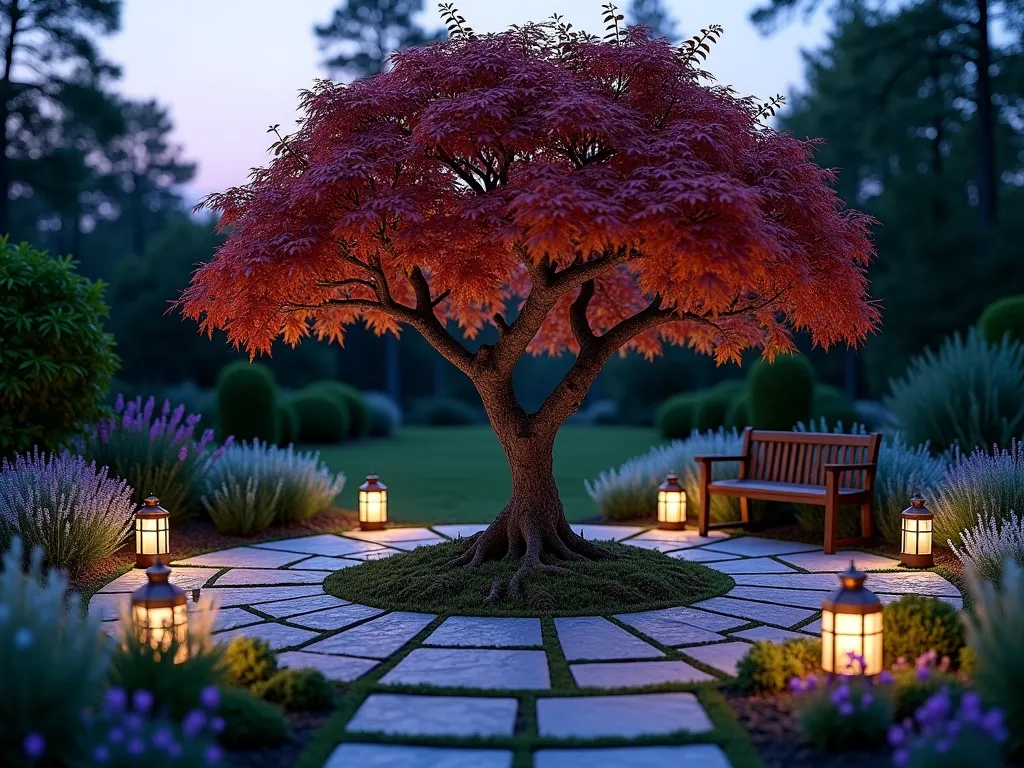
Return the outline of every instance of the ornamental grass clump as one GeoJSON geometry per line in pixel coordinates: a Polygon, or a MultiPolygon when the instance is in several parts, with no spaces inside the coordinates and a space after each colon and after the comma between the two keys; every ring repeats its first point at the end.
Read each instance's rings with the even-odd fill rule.
{"type": "Polygon", "coordinates": [[[1000,520],[995,516],[984,513],[979,515],[975,526],[960,532],[960,546],[950,540],[949,545],[954,554],[971,570],[983,580],[997,583],[1001,580],[1003,567],[1008,560],[1024,567],[1024,518],[1012,511],[1007,519],[1000,520]]]}
{"type": "Polygon", "coordinates": [[[951,465],[935,488],[935,497],[929,506],[934,515],[934,540],[939,543],[952,543],[960,540],[960,533],[976,526],[978,512],[983,512],[1000,524],[1009,519],[1014,510],[1024,510],[1024,443],[1014,440],[1008,448],[987,450],[978,449],[967,455],[957,451],[951,465]]]}
{"type": "Polygon", "coordinates": [[[305,521],[329,509],[344,487],[345,477],[343,473],[332,473],[316,451],[300,452],[290,445],[286,449],[257,441],[230,446],[209,470],[203,502],[221,531],[229,532],[218,523],[218,518],[235,527],[251,519],[249,531],[235,530],[239,533],[254,532],[274,523],[287,524],[305,521]]]}
{"type": "Polygon", "coordinates": [[[115,416],[100,422],[88,431],[80,443],[81,453],[101,466],[109,467],[111,474],[124,479],[133,487],[133,502],[139,506],[145,497],[154,495],[160,498],[162,506],[170,512],[172,521],[179,521],[188,517],[198,505],[207,472],[233,440],[229,435],[222,447],[213,451],[214,430],[207,429],[197,438],[196,433],[201,414],[186,414],[184,405],[172,406],[169,400],[165,400],[160,411],[156,411],[153,396],[143,403],[141,396],[127,403],[120,394],[115,401],[115,416]]]}
{"type": "Polygon", "coordinates": [[[961,768],[965,766],[982,766],[994,768],[1005,765],[1002,748],[1009,735],[1001,711],[996,708],[986,710],[982,704],[982,697],[976,692],[960,692],[947,686],[932,695],[917,711],[914,716],[891,728],[888,734],[888,742],[893,749],[892,762],[895,768],[961,768]]]}
{"type": "Polygon", "coordinates": [[[909,442],[916,444],[927,442],[938,449],[956,443],[965,452],[995,444],[1005,446],[1024,433],[1024,345],[1007,336],[997,343],[991,343],[975,328],[963,336],[957,334],[945,340],[936,351],[929,349],[912,360],[904,377],[890,382],[891,394],[885,398],[885,404],[895,415],[909,442]]]}
{"type": "MultiPolygon", "coordinates": [[[[653,448],[647,453],[629,460],[617,468],[603,471],[593,480],[585,480],[584,484],[588,494],[597,504],[604,518],[616,520],[653,516],[657,507],[657,489],[668,473],[676,473],[687,494],[687,518],[695,518],[699,510],[699,467],[693,457],[700,455],[726,454],[734,455],[740,452],[741,438],[735,429],[722,428],[714,432],[701,433],[694,431],[687,439],[674,441],[668,445],[653,448]]],[[[711,520],[715,522],[739,518],[739,500],[730,497],[714,496],[711,500],[711,520]]],[[[713,465],[713,478],[717,480],[738,477],[738,463],[719,462],[713,465]]]]}
{"type": "Polygon", "coordinates": [[[77,726],[82,712],[95,704],[104,685],[111,658],[110,641],[101,630],[98,619],[82,610],[76,595],[66,596],[67,577],[59,572],[44,572],[42,550],[36,547],[26,559],[21,540],[16,538],[3,558],[0,579],[0,765],[16,767],[31,765],[75,765],[85,750],[84,732],[77,726]],[[27,558],[28,568],[22,571],[27,558]]]}
{"type": "Polygon", "coordinates": [[[66,452],[48,455],[35,449],[31,455],[18,455],[12,463],[5,459],[0,466],[0,551],[8,549],[14,537],[20,537],[27,549],[39,547],[48,567],[61,569],[74,576],[118,550],[131,532],[134,507],[131,499],[132,489],[123,480],[109,476],[106,468],[99,469],[81,457],[66,452]]]}

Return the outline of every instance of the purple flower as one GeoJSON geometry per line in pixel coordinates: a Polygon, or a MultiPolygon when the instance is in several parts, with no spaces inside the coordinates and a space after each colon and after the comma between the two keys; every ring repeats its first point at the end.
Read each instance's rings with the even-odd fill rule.
{"type": "Polygon", "coordinates": [[[226,721],[220,716],[211,718],[209,723],[210,729],[214,734],[219,734],[223,732],[226,726],[226,721]]]}
{"type": "Polygon", "coordinates": [[[165,399],[161,409],[161,419],[165,421],[171,409],[171,403],[169,399],[165,399]]]}
{"type": "Polygon", "coordinates": [[[135,756],[142,755],[145,751],[145,744],[142,739],[137,737],[132,739],[127,748],[129,753],[135,756]]]}
{"type": "Polygon", "coordinates": [[[125,737],[124,731],[120,727],[114,726],[108,733],[108,741],[113,744],[118,744],[124,741],[125,737]]]}
{"type": "Polygon", "coordinates": [[[165,748],[171,743],[173,742],[173,736],[170,730],[166,728],[159,728],[153,733],[152,740],[153,744],[158,747],[165,748]]]}
{"type": "Polygon", "coordinates": [[[1004,717],[1002,711],[996,708],[994,708],[985,714],[982,720],[982,727],[992,738],[1000,742],[1004,741],[1006,737],[1004,726],[1004,717]]]}
{"type": "Polygon", "coordinates": [[[136,711],[142,713],[148,713],[152,707],[154,700],[153,694],[146,690],[139,690],[134,693],[132,698],[133,702],[133,706],[136,711]]]}
{"type": "Polygon", "coordinates": [[[188,454],[188,450],[187,445],[183,444],[180,449],[178,453],[178,458],[179,462],[183,462],[187,460],[188,454]]]}
{"type": "Polygon", "coordinates": [[[212,710],[218,708],[220,701],[220,693],[216,686],[211,685],[204,688],[200,695],[200,702],[203,707],[212,710]]]}
{"type": "Polygon", "coordinates": [[[905,749],[899,749],[894,752],[892,756],[892,761],[895,768],[904,768],[910,763],[910,753],[905,749]]]}
{"type": "Polygon", "coordinates": [[[126,708],[128,700],[126,691],[121,688],[115,687],[107,690],[104,695],[103,701],[105,712],[108,714],[121,712],[126,708]]]}
{"type": "Polygon", "coordinates": [[[197,448],[197,452],[202,452],[210,442],[212,442],[214,438],[214,434],[213,430],[208,428],[203,432],[197,448]]]}
{"type": "Polygon", "coordinates": [[[190,710],[183,719],[182,726],[183,731],[187,737],[192,738],[200,732],[206,724],[206,715],[200,710],[190,710]]]}
{"type": "Polygon", "coordinates": [[[155,442],[162,435],[163,424],[162,420],[158,420],[154,421],[149,432],[149,438],[150,442],[155,442]]]}
{"type": "Polygon", "coordinates": [[[217,745],[210,745],[205,752],[205,757],[207,762],[213,764],[219,763],[224,755],[222,751],[217,745]]]}
{"type": "Polygon", "coordinates": [[[930,678],[931,674],[929,667],[925,666],[918,666],[915,673],[917,680],[921,682],[925,682],[930,678]]]}
{"type": "Polygon", "coordinates": [[[847,717],[853,714],[855,710],[852,704],[847,701],[845,701],[838,706],[838,711],[841,716],[847,717]]]}
{"type": "Polygon", "coordinates": [[[841,684],[833,690],[830,698],[833,704],[837,706],[848,700],[850,692],[848,686],[841,684]]]}
{"type": "Polygon", "coordinates": [[[803,681],[799,676],[794,676],[789,680],[788,685],[789,690],[794,693],[803,693],[806,689],[803,681]]]}
{"type": "Polygon", "coordinates": [[[115,400],[114,409],[116,413],[120,413],[124,410],[125,404],[123,394],[119,393],[115,400]]]}
{"type": "Polygon", "coordinates": [[[868,708],[873,702],[873,695],[869,692],[865,692],[861,698],[860,703],[862,709],[868,708]]]}
{"type": "Polygon", "coordinates": [[[93,761],[97,763],[106,763],[110,756],[110,751],[105,745],[97,745],[92,752],[93,761]]]}
{"type": "Polygon", "coordinates": [[[142,421],[147,423],[151,420],[155,406],[155,400],[153,396],[150,396],[146,402],[142,414],[142,421]]]}
{"type": "Polygon", "coordinates": [[[805,690],[809,692],[817,689],[819,680],[816,676],[812,675],[807,678],[805,682],[805,690]]]}
{"type": "Polygon", "coordinates": [[[886,685],[892,684],[894,680],[893,676],[888,670],[884,670],[877,676],[877,681],[879,684],[886,685]]]}
{"type": "Polygon", "coordinates": [[[906,738],[906,732],[899,726],[891,726],[888,732],[888,742],[890,746],[895,747],[905,742],[906,738]]]}
{"type": "Polygon", "coordinates": [[[168,427],[168,432],[175,432],[181,422],[185,412],[185,406],[181,403],[172,411],[168,427]]]}
{"type": "Polygon", "coordinates": [[[190,428],[194,428],[198,424],[202,417],[201,414],[190,414],[185,418],[185,423],[186,427],[190,428]]]}
{"type": "Polygon", "coordinates": [[[44,738],[41,734],[35,732],[31,732],[24,737],[23,746],[23,752],[29,758],[34,760],[39,758],[44,754],[46,746],[46,742],[44,738]]]}

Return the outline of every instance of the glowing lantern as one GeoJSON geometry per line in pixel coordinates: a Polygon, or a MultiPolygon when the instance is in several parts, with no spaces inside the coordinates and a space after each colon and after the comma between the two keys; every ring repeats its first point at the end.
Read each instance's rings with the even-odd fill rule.
{"type": "Polygon", "coordinates": [[[681,530],[685,527],[686,515],[686,495],[675,474],[669,474],[664,482],[658,487],[657,504],[658,528],[669,530],[681,530]]]}
{"type": "Polygon", "coordinates": [[[904,566],[916,568],[925,568],[934,566],[932,547],[933,515],[924,505],[924,498],[919,494],[915,494],[911,501],[912,506],[902,512],[901,562],[904,566]]]}
{"type": "Polygon", "coordinates": [[[159,561],[168,559],[169,551],[169,512],[160,506],[158,497],[151,495],[144,500],[144,504],[135,512],[136,560],[135,568],[149,568],[159,561]]]}
{"type": "Polygon", "coordinates": [[[387,487],[379,481],[378,475],[371,474],[366,477],[366,482],[358,488],[358,507],[359,521],[361,530],[379,530],[384,528],[387,521],[387,487]]]}
{"type": "Polygon", "coordinates": [[[159,562],[145,570],[148,581],[131,596],[132,619],[139,642],[150,647],[158,653],[167,652],[173,644],[177,644],[174,661],[180,663],[188,658],[188,621],[186,592],[168,581],[171,569],[159,562]]]}
{"type": "Polygon", "coordinates": [[[821,636],[822,644],[822,667],[825,672],[842,675],[876,675],[882,671],[882,606],[877,597],[863,586],[867,575],[857,570],[852,560],[848,569],[838,575],[843,586],[822,604],[821,636]]]}

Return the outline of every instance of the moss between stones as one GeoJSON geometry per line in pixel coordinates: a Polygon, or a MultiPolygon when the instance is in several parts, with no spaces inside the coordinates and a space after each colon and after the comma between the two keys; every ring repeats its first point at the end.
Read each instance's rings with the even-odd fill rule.
{"type": "Polygon", "coordinates": [[[730,576],[698,564],[672,558],[657,552],[605,541],[601,544],[621,557],[616,561],[558,563],[572,571],[567,577],[535,573],[524,578],[523,594],[517,599],[491,604],[484,602],[495,578],[507,583],[520,563],[495,561],[474,569],[454,567],[448,564],[466,549],[465,542],[448,542],[339,570],[326,579],[324,590],[342,599],[380,608],[446,614],[494,616],[603,615],[648,610],[684,605],[724,594],[735,585],[730,576]]]}

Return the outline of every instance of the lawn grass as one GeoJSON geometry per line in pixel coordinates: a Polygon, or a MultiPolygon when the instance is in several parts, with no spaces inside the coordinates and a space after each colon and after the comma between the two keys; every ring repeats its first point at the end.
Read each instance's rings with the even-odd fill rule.
{"type": "Polygon", "coordinates": [[[520,562],[494,561],[473,569],[450,566],[452,560],[467,549],[466,542],[450,542],[427,547],[337,571],[329,576],[324,585],[325,592],[346,600],[385,609],[454,615],[542,616],[551,615],[602,615],[652,610],[696,602],[721,595],[733,588],[734,580],[728,575],[698,564],[673,558],[658,552],[606,542],[601,544],[620,557],[615,560],[558,563],[571,571],[567,576],[533,573],[523,580],[522,594],[514,599],[505,597],[498,603],[485,602],[495,578],[507,584],[520,562]]]}
{"type": "MultiPolygon", "coordinates": [[[[505,505],[512,491],[508,465],[492,429],[486,426],[462,427],[409,427],[401,429],[394,438],[367,440],[320,448],[321,456],[334,471],[343,471],[348,478],[343,492],[336,503],[346,509],[356,509],[357,489],[366,475],[374,471],[389,488],[389,519],[396,524],[488,523],[505,505]]],[[[569,425],[559,431],[554,454],[554,472],[567,519],[577,521],[595,518],[599,514],[582,483],[662,442],[654,428],[569,425]]]]}

